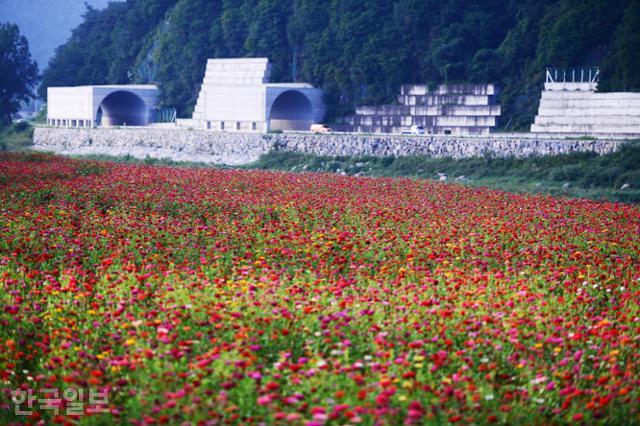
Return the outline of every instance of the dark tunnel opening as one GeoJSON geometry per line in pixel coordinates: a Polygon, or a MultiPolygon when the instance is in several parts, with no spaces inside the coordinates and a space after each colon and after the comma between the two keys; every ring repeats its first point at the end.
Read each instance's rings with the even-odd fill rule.
{"type": "Polygon", "coordinates": [[[117,91],[105,97],[100,106],[98,112],[97,122],[103,126],[144,126],[148,124],[148,108],[144,101],[138,96],[130,92],[124,91],[117,91]]]}
{"type": "Polygon", "coordinates": [[[313,122],[314,117],[312,104],[306,96],[297,91],[290,90],[284,92],[278,96],[272,105],[270,113],[270,124],[269,128],[272,130],[299,130],[303,131],[308,130],[313,122]]]}

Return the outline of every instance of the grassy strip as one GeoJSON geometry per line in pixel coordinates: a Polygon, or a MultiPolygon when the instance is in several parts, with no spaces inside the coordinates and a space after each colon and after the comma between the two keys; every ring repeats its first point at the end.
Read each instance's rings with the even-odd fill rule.
{"type": "Polygon", "coordinates": [[[28,122],[20,122],[0,128],[0,151],[21,151],[29,148],[33,143],[33,128],[28,122]]]}
{"type": "MultiPolygon", "coordinates": [[[[410,177],[432,179],[441,179],[444,174],[447,181],[454,181],[467,185],[482,186],[514,192],[526,192],[625,202],[640,202],[640,141],[628,142],[619,152],[601,156],[591,153],[573,153],[564,155],[529,158],[498,158],[482,157],[456,160],[448,158],[438,159],[418,156],[414,157],[337,157],[317,156],[280,151],[275,151],[262,156],[258,161],[245,167],[249,169],[264,169],[300,172],[333,172],[361,176],[410,177]]],[[[28,123],[17,123],[0,130],[0,151],[18,151],[27,149],[32,143],[33,128],[28,123]]],[[[79,157],[89,159],[161,166],[199,167],[215,167],[206,163],[174,161],[166,158],[151,158],[140,159],[130,156],[88,155],[79,157]]]]}
{"type": "Polygon", "coordinates": [[[154,166],[167,166],[176,167],[199,168],[222,168],[226,169],[233,168],[222,165],[215,165],[201,162],[181,161],[176,161],[169,158],[157,158],[148,156],[144,158],[135,157],[128,154],[121,156],[113,156],[105,154],[88,154],[84,155],[71,155],[72,158],[100,161],[110,161],[129,164],[142,164],[154,166]]]}
{"type": "Polygon", "coordinates": [[[640,202],[640,141],[627,143],[619,152],[601,156],[591,153],[573,153],[564,155],[529,158],[500,158],[438,159],[423,157],[380,158],[376,157],[326,157],[286,152],[273,152],[263,156],[248,168],[285,170],[290,171],[335,172],[351,175],[380,176],[400,176],[421,178],[454,180],[468,185],[485,186],[515,192],[530,192],[627,202],[640,202]]]}

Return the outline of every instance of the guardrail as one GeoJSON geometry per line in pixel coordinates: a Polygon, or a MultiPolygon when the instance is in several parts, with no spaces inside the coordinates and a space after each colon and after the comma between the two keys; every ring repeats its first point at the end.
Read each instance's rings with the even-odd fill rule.
{"type": "Polygon", "coordinates": [[[587,67],[565,68],[546,67],[546,83],[592,83],[596,83],[599,81],[600,71],[598,67],[587,67]]]}
{"type": "Polygon", "coordinates": [[[177,118],[177,110],[174,108],[155,108],[149,111],[149,123],[175,123],[177,118]]]}

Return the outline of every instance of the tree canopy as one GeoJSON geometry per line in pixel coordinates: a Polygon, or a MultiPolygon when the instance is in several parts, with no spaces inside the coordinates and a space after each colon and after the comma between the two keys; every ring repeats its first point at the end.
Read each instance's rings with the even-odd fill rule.
{"type": "Polygon", "coordinates": [[[125,3],[113,3],[103,11],[88,9],[84,20],[66,44],[60,47],[45,73],[40,95],[51,85],[154,82],[160,84],[163,104],[177,107],[182,116],[189,115],[195,103],[208,57],[268,56],[273,64],[273,81],[306,81],[326,90],[331,119],[350,112],[359,104],[393,102],[402,83],[435,84],[445,82],[494,83],[501,87],[500,101],[503,106],[502,128],[525,129],[534,118],[546,66],[601,66],[602,90],[640,90],[640,0],[129,0],[125,3]]]}
{"type": "Polygon", "coordinates": [[[21,102],[26,101],[32,97],[34,88],[38,80],[38,68],[36,63],[32,60],[27,40],[21,35],[16,24],[0,23],[0,125],[11,122],[12,115],[19,111],[21,102]]]}

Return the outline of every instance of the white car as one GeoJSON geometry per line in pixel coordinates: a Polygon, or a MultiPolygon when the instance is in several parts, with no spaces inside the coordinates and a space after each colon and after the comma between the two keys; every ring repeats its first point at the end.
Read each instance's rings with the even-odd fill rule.
{"type": "Polygon", "coordinates": [[[401,131],[401,134],[406,135],[424,135],[425,133],[424,127],[415,125],[412,125],[410,129],[401,131]]]}

